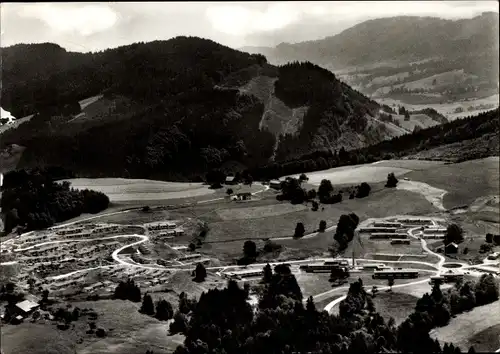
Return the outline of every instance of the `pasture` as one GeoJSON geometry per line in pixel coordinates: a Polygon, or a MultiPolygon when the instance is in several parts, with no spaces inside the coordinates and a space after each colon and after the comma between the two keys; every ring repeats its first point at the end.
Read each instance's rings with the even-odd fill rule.
{"type": "Polygon", "coordinates": [[[105,193],[109,197],[111,202],[136,201],[160,200],[193,197],[200,196],[214,193],[215,191],[200,183],[190,183],[172,182],[138,179],[112,178],[98,178],[94,179],[80,178],[64,180],[70,182],[72,187],[78,189],[91,189],[105,193]]]}
{"type": "Polygon", "coordinates": [[[442,344],[445,342],[452,342],[460,347],[464,351],[468,350],[471,345],[475,346],[476,351],[494,351],[500,348],[500,342],[499,333],[494,330],[499,328],[500,324],[500,301],[495,302],[487,305],[477,307],[468,312],[462,313],[451,319],[447,326],[434,329],[430,332],[432,338],[437,338],[442,344]]]}
{"type": "Polygon", "coordinates": [[[455,164],[448,164],[440,166],[424,171],[413,171],[404,176],[414,180],[426,183],[436,188],[442,189],[447,191],[443,200],[444,207],[448,209],[459,206],[470,204],[480,197],[499,194],[499,187],[498,183],[500,175],[499,170],[499,157],[489,157],[483,159],[473,160],[455,164]]]}
{"type": "Polygon", "coordinates": [[[396,326],[403,322],[414,310],[418,298],[412,295],[407,294],[394,291],[392,292],[380,291],[373,299],[376,311],[387,321],[392,317],[395,321],[396,326]]]}
{"type": "MultiPolygon", "coordinates": [[[[318,171],[306,173],[309,179],[308,183],[310,184],[319,186],[321,180],[326,179],[330,180],[333,185],[359,184],[363,182],[371,183],[384,181],[387,179],[387,175],[391,172],[398,176],[411,172],[410,169],[399,168],[379,166],[371,164],[363,164],[365,165],[346,166],[328,169],[329,170],[318,171]]],[[[292,177],[298,178],[299,175],[293,175],[292,177]]]]}

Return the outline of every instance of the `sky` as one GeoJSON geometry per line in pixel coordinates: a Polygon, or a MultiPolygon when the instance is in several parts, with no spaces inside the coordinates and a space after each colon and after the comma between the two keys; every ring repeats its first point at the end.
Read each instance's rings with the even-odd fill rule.
{"type": "Polygon", "coordinates": [[[498,11],[498,1],[429,1],[347,2],[161,2],[135,3],[131,2],[71,3],[4,3],[0,4],[1,16],[0,22],[1,32],[0,45],[4,47],[19,43],[32,43],[49,42],[56,43],[70,51],[86,52],[106,49],[141,41],[164,40],[180,35],[189,35],[207,38],[234,48],[246,46],[273,46],[283,42],[291,43],[322,38],[336,34],[356,24],[370,19],[403,15],[430,16],[448,19],[470,18],[487,11],[498,11]]]}

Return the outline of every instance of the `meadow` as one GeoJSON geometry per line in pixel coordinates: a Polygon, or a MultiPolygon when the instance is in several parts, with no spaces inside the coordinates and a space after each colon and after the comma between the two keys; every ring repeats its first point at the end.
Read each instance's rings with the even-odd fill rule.
{"type": "Polygon", "coordinates": [[[467,350],[471,345],[475,346],[476,351],[495,351],[500,348],[500,340],[498,331],[500,323],[500,300],[487,305],[477,307],[468,312],[462,313],[451,319],[449,324],[444,327],[437,328],[431,331],[431,336],[438,339],[441,343],[448,342],[452,342],[459,346],[462,350],[467,350]]]}

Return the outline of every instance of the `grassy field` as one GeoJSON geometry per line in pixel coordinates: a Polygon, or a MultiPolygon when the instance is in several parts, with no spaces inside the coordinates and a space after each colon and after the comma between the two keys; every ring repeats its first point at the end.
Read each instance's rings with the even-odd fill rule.
{"type": "Polygon", "coordinates": [[[434,187],[446,190],[448,192],[444,197],[444,207],[448,209],[455,207],[469,204],[478,198],[488,195],[499,195],[499,187],[498,183],[499,177],[499,157],[491,157],[483,159],[468,161],[456,164],[448,164],[424,171],[415,171],[408,173],[405,177],[415,180],[427,183],[434,187]]]}
{"type": "Polygon", "coordinates": [[[112,202],[135,201],[184,198],[209,194],[213,194],[214,190],[209,189],[207,185],[203,185],[200,183],[191,183],[169,182],[135,179],[113,178],[100,178],[94,179],[79,178],[68,180],[74,188],[81,189],[91,189],[106,193],[112,202]]]}
{"type": "Polygon", "coordinates": [[[477,345],[481,340],[481,348],[475,347],[476,351],[494,351],[500,348],[500,343],[499,332],[493,332],[500,327],[500,301],[495,302],[487,305],[477,307],[468,312],[460,314],[453,318],[447,326],[435,329],[431,331],[431,336],[438,339],[442,344],[445,342],[452,342],[460,347],[464,351],[468,350],[471,345],[477,345]]]}
{"type": "MultiPolygon", "coordinates": [[[[397,176],[399,176],[412,171],[409,169],[399,168],[379,166],[372,164],[362,164],[364,165],[346,166],[320,171],[305,173],[309,178],[308,184],[319,185],[322,179],[329,179],[333,185],[345,184],[349,184],[353,185],[365,182],[369,183],[386,181],[387,175],[392,172],[397,176]]],[[[294,175],[293,177],[298,177],[298,175],[294,175]]]]}
{"type": "Polygon", "coordinates": [[[391,316],[394,318],[396,325],[398,325],[404,321],[414,310],[418,298],[414,296],[405,293],[380,291],[373,299],[374,304],[377,311],[387,322],[391,316]]]}
{"type": "Polygon", "coordinates": [[[105,329],[109,335],[105,338],[99,338],[94,335],[85,333],[88,328],[88,318],[82,317],[77,321],[72,323],[70,329],[63,331],[58,329],[53,323],[42,321],[38,323],[29,323],[29,321],[17,326],[10,325],[2,326],[1,336],[2,342],[2,349],[5,353],[20,354],[28,353],[33,354],[54,354],[77,353],[81,354],[112,353],[144,353],[148,350],[163,354],[172,353],[183,340],[183,336],[168,336],[168,323],[159,321],[153,318],[139,313],[140,303],[133,303],[129,301],[115,300],[101,300],[93,302],[78,302],[71,304],[75,307],[93,309],[98,315],[96,325],[105,329]]]}
{"type": "MultiPolygon", "coordinates": [[[[404,191],[384,189],[380,189],[366,198],[350,200],[345,200],[341,203],[332,205],[324,205],[325,209],[314,212],[309,209],[287,213],[278,216],[255,218],[243,220],[217,220],[217,213],[210,213],[198,218],[208,222],[210,227],[205,243],[200,250],[218,257],[233,259],[241,256],[243,242],[247,239],[260,240],[264,238],[287,237],[292,236],[297,222],[303,222],[307,233],[315,231],[318,227],[320,220],[325,220],[328,226],[336,224],[340,215],[355,212],[361,220],[373,217],[383,217],[398,214],[424,215],[433,211],[432,205],[421,196],[415,193],[404,191]]],[[[333,232],[326,232],[315,237],[304,239],[292,239],[275,241],[287,247],[287,256],[294,257],[323,254],[333,242],[333,232]]],[[[385,245],[386,241],[377,246],[378,242],[369,241],[366,253],[377,252],[393,253],[395,247],[391,245],[385,245]]],[[[287,206],[286,202],[281,203],[273,201],[272,207],[278,209],[287,206]]],[[[257,202],[269,207],[270,200],[263,200],[257,202]]],[[[415,244],[415,250],[420,251],[419,246],[415,244]]]]}

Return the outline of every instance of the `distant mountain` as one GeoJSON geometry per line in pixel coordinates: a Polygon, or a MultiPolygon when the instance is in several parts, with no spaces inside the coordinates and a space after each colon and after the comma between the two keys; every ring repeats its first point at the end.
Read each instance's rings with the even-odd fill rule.
{"type": "Polygon", "coordinates": [[[1,134],[0,149],[15,144],[26,148],[17,167],[62,165],[79,175],[147,177],[176,179],[195,178],[214,168],[237,170],[288,159],[316,150],[354,149],[406,133],[378,119],[380,108],[378,104],[338,80],[334,74],[314,64],[296,62],[280,67],[270,65],[262,55],[252,55],[223,46],[212,41],[193,37],[177,37],[170,40],[134,44],[96,53],[71,53],[53,44],[18,45],[2,49],[3,73],[2,107],[18,117],[35,114],[31,120],[1,134]]]}
{"type": "Polygon", "coordinates": [[[435,78],[439,86],[440,77],[432,77],[429,85],[419,82],[415,85],[403,86],[401,93],[418,93],[427,92],[443,94],[444,98],[436,101],[445,100],[462,91],[498,91],[499,34],[499,22],[498,13],[488,12],[471,19],[451,20],[428,17],[403,16],[370,20],[354,26],[336,35],[322,39],[292,44],[282,43],[274,48],[266,47],[245,47],[240,50],[265,55],[272,64],[281,64],[291,61],[301,61],[306,60],[331,70],[336,73],[345,72],[360,74],[359,76],[349,74],[341,77],[365,94],[387,94],[393,85],[412,82],[443,73],[462,70],[460,76],[449,83],[443,83],[443,87],[429,87],[435,78]],[[376,90],[384,87],[388,89],[376,92],[376,90]],[[450,89],[457,92],[446,92],[450,89]],[[457,89],[457,85],[465,86],[457,89]]]}

